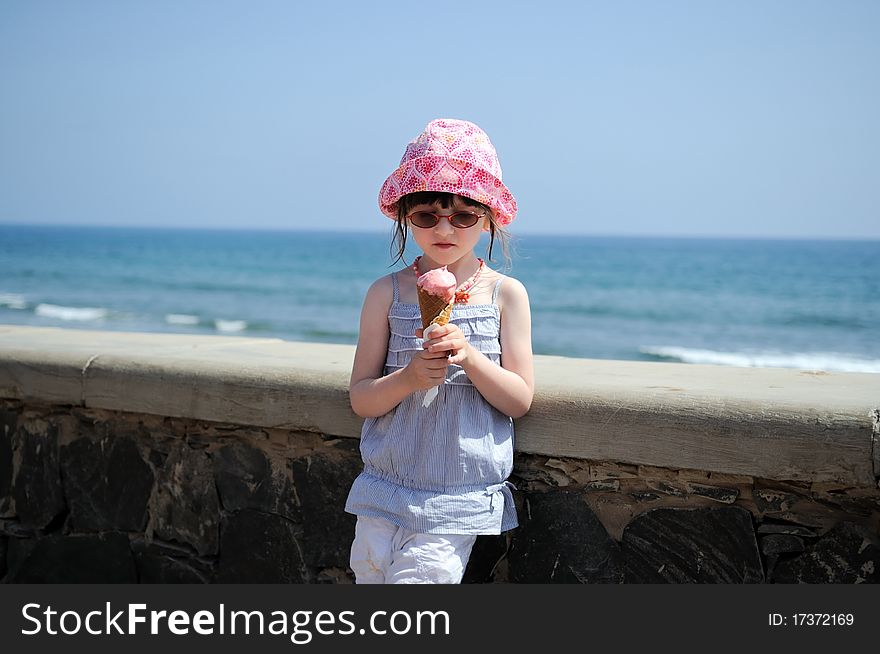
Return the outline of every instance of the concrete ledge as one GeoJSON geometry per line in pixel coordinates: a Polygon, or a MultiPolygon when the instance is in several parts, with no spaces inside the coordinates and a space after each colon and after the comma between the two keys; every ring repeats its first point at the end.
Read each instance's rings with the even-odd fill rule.
{"type": "MultiPolygon", "coordinates": [[[[877,443],[880,405],[880,375],[824,373],[779,369],[755,369],[677,364],[589,360],[540,356],[536,358],[537,392],[531,413],[517,422],[517,450],[526,453],[748,475],[767,479],[824,482],[875,488],[880,471],[880,447],[877,443]]],[[[349,408],[347,388],[354,348],[349,346],[288,342],[275,339],[108,332],[0,325],[0,397],[44,404],[58,404],[250,425],[316,431],[337,436],[358,437],[361,421],[349,408]]]]}

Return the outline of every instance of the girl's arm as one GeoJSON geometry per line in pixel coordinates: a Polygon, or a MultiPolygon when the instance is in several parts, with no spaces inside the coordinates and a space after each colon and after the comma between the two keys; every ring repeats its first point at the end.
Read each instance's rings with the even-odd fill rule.
{"type": "Polygon", "coordinates": [[[389,337],[388,313],[392,300],[393,291],[390,275],[376,281],[367,292],[361,315],[358,342],[350,380],[350,400],[353,411],[361,417],[366,418],[382,416],[394,408],[406,397],[417,390],[423,390],[444,382],[448,362],[445,352],[434,353],[422,352],[417,354],[406,367],[383,376],[389,337]]]}
{"type": "Polygon", "coordinates": [[[450,358],[449,362],[461,365],[476,388],[491,405],[504,414],[516,418],[523,417],[530,408],[534,392],[533,357],[531,343],[531,321],[528,295],[524,285],[512,278],[507,278],[501,288],[499,303],[502,309],[500,336],[502,350],[501,367],[495,364],[468,343],[459,329],[450,323],[436,332],[437,336],[427,343],[429,352],[453,350],[457,353],[450,358]]]}

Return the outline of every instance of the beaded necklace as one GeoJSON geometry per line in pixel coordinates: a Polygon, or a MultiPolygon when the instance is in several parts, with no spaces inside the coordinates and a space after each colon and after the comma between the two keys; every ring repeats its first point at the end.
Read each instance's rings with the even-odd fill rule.
{"type": "MultiPolygon", "coordinates": [[[[485,265],[484,260],[478,257],[479,265],[477,271],[467,280],[456,289],[454,296],[454,303],[468,304],[470,298],[469,291],[477,282],[485,265]]],[[[417,278],[421,275],[418,266],[419,261],[423,257],[419,256],[414,261],[412,268],[417,278]]]]}

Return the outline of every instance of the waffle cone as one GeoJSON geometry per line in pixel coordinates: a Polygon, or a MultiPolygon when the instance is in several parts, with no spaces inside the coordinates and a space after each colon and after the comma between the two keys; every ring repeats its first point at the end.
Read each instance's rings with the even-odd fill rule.
{"type": "Polygon", "coordinates": [[[424,292],[421,288],[418,288],[418,297],[423,326],[423,328],[427,328],[431,324],[446,325],[449,321],[454,302],[449,302],[438,296],[424,292]]]}

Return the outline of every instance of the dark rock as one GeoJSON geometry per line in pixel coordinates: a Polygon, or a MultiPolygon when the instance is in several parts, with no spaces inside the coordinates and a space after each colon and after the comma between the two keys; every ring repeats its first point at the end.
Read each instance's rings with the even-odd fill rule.
{"type": "Polygon", "coordinates": [[[136,571],[127,536],[119,533],[106,533],[102,534],[76,535],[65,536],[54,534],[33,542],[14,567],[10,565],[10,581],[14,583],[133,583],[137,581],[136,571]]]}
{"type": "Polygon", "coordinates": [[[7,544],[8,538],[5,536],[0,536],[0,580],[2,580],[6,573],[7,569],[7,544]]]}
{"type": "Polygon", "coordinates": [[[635,491],[629,494],[635,501],[640,502],[649,502],[658,500],[662,497],[656,493],[645,491],[635,491]]]}
{"type": "Polygon", "coordinates": [[[131,547],[134,557],[140,583],[172,583],[195,584],[211,583],[213,574],[211,563],[197,557],[195,550],[190,547],[158,541],[147,541],[141,537],[131,541],[131,547]]]}
{"type": "Polygon", "coordinates": [[[17,444],[20,460],[13,484],[13,491],[16,513],[22,525],[39,529],[45,528],[66,510],[60,477],[58,447],[57,426],[40,420],[19,427],[17,434],[17,444]]]}
{"type": "Polygon", "coordinates": [[[143,553],[166,555],[181,558],[193,558],[198,556],[194,548],[188,545],[152,539],[148,540],[142,537],[133,537],[130,544],[133,553],[137,555],[143,553]]]}
{"type": "Polygon", "coordinates": [[[619,547],[577,491],[554,491],[545,493],[530,493],[524,498],[525,509],[519,512],[521,527],[513,533],[511,550],[508,556],[509,581],[517,583],[621,583],[623,576],[619,547]]]}
{"type": "Polygon", "coordinates": [[[728,488],[688,482],[686,485],[687,490],[690,494],[710,499],[721,503],[730,504],[735,502],[739,494],[739,490],[735,488],[728,488]]]}
{"type": "Polygon", "coordinates": [[[620,490],[620,481],[615,479],[613,480],[600,480],[588,482],[584,486],[585,489],[595,491],[616,491],[620,490]]]}
{"type": "Polygon", "coordinates": [[[760,542],[761,552],[766,556],[803,552],[805,549],[803,539],[797,536],[785,534],[771,534],[760,537],[760,542]]]}
{"type": "Polygon", "coordinates": [[[670,495],[675,496],[682,496],[686,495],[686,492],[678,486],[667,481],[663,480],[647,481],[647,485],[650,489],[670,495]]]}
{"type": "Polygon", "coordinates": [[[0,519],[0,534],[11,537],[18,538],[37,538],[46,534],[43,530],[36,528],[24,526],[17,520],[13,519],[0,519]]]}
{"type": "Polygon", "coordinates": [[[30,553],[37,543],[37,539],[13,537],[8,537],[7,542],[7,552],[6,557],[7,569],[11,577],[11,572],[17,569],[30,553]]]}
{"type": "Polygon", "coordinates": [[[113,435],[115,431],[112,418],[111,420],[103,419],[99,412],[94,412],[87,409],[75,409],[70,413],[77,423],[71,431],[78,437],[85,437],[95,440],[100,440],[105,437],[113,435]]]}
{"type": "Polygon", "coordinates": [[[842,494],[829,493],[828,496],[819,500],[819,504],[833,506],[842,511],[846,514],[848,518],[868,518],[880,509],[880,497],[848,497],[842,494]]]}
{"type": "Polygon", "coordinates": [[[806,549],[804,553],[792,559],[780,560],[773,573],[772,582],[777,583],[815,583],[819,584],[866,583],[880,583],[880,537],[861,526],[847,522],[840,522],[806,549]]]}
{"type": "Polygon", "coordinates": [[[135,443],[127,437],[110,437],[97,442],[87,438],[80,438],[61,448],[60,456],[64,487],[70,511],[70,529],[77,532],[90,531],[143,531],[147,520],[147,507],[154,480],[152,469],[143,459],[135,443]]]}
{"type": "Polygon", "coordinates": [[[802,538],[798,536],[789,534],[769,534],[763,535],[760,539],[760,544],[762,553],[765,557],[765,562],[766,578],[771,579],[775,572],[776,565],[781,558],[785,558],[794,553],[803,552],[805,548],[804,543],[802,538]]]}
{"type": "Polygon", "coordinates": [[[182,584],[201,584],[210,583],[210,576],[187,559],[164,555],[144,552],[135,555],[135,561],[138,573],[139,583],[182,584]]]}
{"type": "Polygon", "coordinates": [[[220,583],[309,583],[310,573],[303,559],[302,531],[300,526],[280,516],[245,510],[226,515],[221,525],[220,550],[216,579],[220,583]]]}
{"type": "Polygon", "coordinates": [[[148,456],[149,462],[155,470],[163,467],[168,454],[155,449],[150,449],[148,456]]]}
{"type": "Polygon", "coordinates": [[[497,580],[497,566],[506,556],[508,549],[507,535],[488,535],[478,536],[475,543],[463,578],[461,583],[491,583],[497,580]]]}
{"type": "Polygon", "coordinates": [[[18,412],[0,406],[0,517],[9,517],[14,515],[12,508],[12,483],[13,471],[12,438],[15,433],[18,419],[18,412]]]}
{"type": "Polygon", "coordinates": [[[302,516],[291,480],[281,471],[273,469],[270,461],[262,451],[242,443],[236,443],[221,448],[212,454],[213,467],[221,504],[226,511],[235,511],[249,509],[282,515],[296,521],[300,521],[302,516]]]}
{"type": "Polygon", "coordinates": [[[624,530],[621,543],[626,561],[626,583],[761,583],[764,577],[750,512],[738,507],[693,509],[665,508],[652,509],[634,518],[624,530]]]}
{"type": "Polygon", "coordinates": [[[354,577],[350,570],[351,569],[331,568],[327,568],[319,572],[315,580],[315,583],[320,584],[354,584],[354,577]]]}
{"type": "Polygon", "coordinates": [[[790,511],[795,504],[801,499],[798,495],[779,490],[767,488],[754,489],[753,496],[756,508],[762,513],[774,513],[790,511]]]}
{"type": "Polygon", "coordinates": [[[313,454],[308,457],[292,460],[290,464],[296,492],[303,516],[308,516],[302,522],[302,555],[306,565],[313,569],[335,567],[348,568],[350,547],[353,540],[356,517],[343,511],[350,487],[362,468],[361,461],[353,456],[329,456],[313,454]]]}
{"type": "Polygon", "coordinates": [[[171,452],[158,472],[152,506],[153,515],[151,525],[153,532],[164,540],[174,540],[192,545],[201,555],[212,555],[218,553],[219,503],[210,458],[206,452],[193,450],[184,444],[178,444],[171,452]]]}
{"type": "Polygon", "coordinates": [[[758,526],[757,531],[760,534],[787,534],[808,537],[814,537],[817,535],[815,530],[795,524],[785,524],[766,522],[766,521],[758,526]]]}

